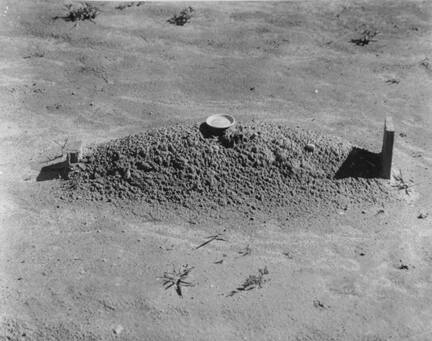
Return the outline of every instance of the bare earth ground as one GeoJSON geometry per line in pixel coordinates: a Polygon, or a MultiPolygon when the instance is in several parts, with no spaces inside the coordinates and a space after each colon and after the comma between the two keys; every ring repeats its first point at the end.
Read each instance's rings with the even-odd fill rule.
{"type": "Polygon", "coordinates": [[[83,22],[73,29],[73,23],[51,18],[66,13],[61,2],[39,1],[0,1],[0,113],[1,117],[0,204],[1,221],[0,238],[0,340],[432,340],[432,101],[432,4],[427,1],[309,1],[238,3],[147,3],[118,10],[115,3],[97,3],[102,11],[95,23],[83,22]],[[172,123],[199,122],[212,113],[233,113],[238,120],[282,120],[288,124],[337,135],[373,151],[380,151],[384,116],[391,114],[397,128],[393,169],[401,169],[406,180],[414,184],[409,194],[400,191],[401,201],[379,207],[369,205],[288,220],[230,221],[229,217],[198,222],[172,219],[159,220],[137,207],[126,211],[108,203],[74,202],[70,204],[52,195],[51,188],[61,180],[36,181],[41,168],[61,151],[61,146],[68,137],[79,137],[86,143],[100,142],[172,123]],[[160,277],[166,272],[187,264],[194,267],[188,278],[195,286],[184,288],[182,299],[173,288],[164,291],[160,277]],[[229,296],[248,276],[267,266],[269,273],[262,287],[229,296]],[[190,23],[183,26],[169,25],[166,20],[189,4],[196,10],[190,23]],[[375,41],[363,47],[350,43],[366,29],[379,31],[375,41]],[[215,241],[195,251],[207,236],[223,231],[227,241],[215,241]],[[429,212],[430,217],[417,219],[420,212],[429,212]],[[250,255],[238,253],[249,245],[250,255]]]}

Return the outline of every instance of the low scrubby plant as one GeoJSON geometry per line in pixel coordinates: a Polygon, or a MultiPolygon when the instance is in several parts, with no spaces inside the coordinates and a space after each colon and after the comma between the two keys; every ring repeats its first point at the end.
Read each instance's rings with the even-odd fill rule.
{"type": "Polygon", "coordinates": [[[65,16],[58,16],[53,19],[62,19],[66,21],[72,22],[76,22],[75,27],[79,21],[83,21],[88,20],[94,23],[94,20],[100,12],[99,8],[89,3],[85,2],[86,3],[81,3],[79,7],[75,7],[71,4],[66,5],[65,7],[68,12],[65,16]]]}
{"type": "Polygon", "coordinates": [[[178,26],[182,26],[189,22],[192,17],[192,13],[194,12],[194,9],[190,6],[181,11],[178,15],[174,15],[172,18],[168,19],[168,21],[170,24],[174,24],[178,26]]]}

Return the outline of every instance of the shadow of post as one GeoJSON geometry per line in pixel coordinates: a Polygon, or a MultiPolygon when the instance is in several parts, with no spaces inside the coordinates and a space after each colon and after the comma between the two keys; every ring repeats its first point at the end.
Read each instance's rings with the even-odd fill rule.
{"type": "Polygon", "coordinates": [[[36,179],[36,181],[44,181],[56,179],[68,179],[68,175],[69,171],[68,163],[67,161],[63,161],[58,163],[48,165],[42,168],[39,174],[36,179]]]}
{"type": "Polygon", "coordinates": [[[347,158],[335,174],[334,179],[340,179],[352,177],[353,178],[380,178],[381,162],[381,153],[374,153],[361,148],[353,147],[350,152],[347,158]]]}

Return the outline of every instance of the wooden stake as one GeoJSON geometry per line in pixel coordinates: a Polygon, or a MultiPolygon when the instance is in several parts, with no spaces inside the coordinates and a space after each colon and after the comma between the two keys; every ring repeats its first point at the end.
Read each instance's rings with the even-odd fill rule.
{"type": "Polygon", "coordinates": [[[381,156],[381,177],[387,179],[391,179],[391,171],[393,151],[394,139],[394,127],[392,117],[388,116],[390,117],[386,117],[384,125],[384,132],[382,149],[381,156]]]}
{"type": "Polygon", "coordinates": [[[80,141],[75,141],[68,142],[66,146],[65,147],[65,151],[67,154],[67,161],[69,167],[71,164],[78,163],[80,155],[82,151],[82,142],[80,141]]]}

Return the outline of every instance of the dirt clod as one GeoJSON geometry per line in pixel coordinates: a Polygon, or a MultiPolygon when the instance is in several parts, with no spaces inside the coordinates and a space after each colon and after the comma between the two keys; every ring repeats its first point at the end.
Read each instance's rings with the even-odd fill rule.
{"type": "Polygon", "coordinates": [[[427,218],[429,214],[426,212],[422,212],[416,217],[419,219],[425,219],[427,218]]]}
{"type": "Polygon", "coordinates": [[[124,329],[122,325],[117,325],[113,330],[113,332],[115,335],[119,335],[124,329]]]}
{"type": "Polygon", "coordinates": [[[314,144],[310,143],[311,144],[307,144],[305,147],[305,150],[309,152],[314,152],[316,147],[315,146],[314,144]]]}

